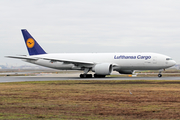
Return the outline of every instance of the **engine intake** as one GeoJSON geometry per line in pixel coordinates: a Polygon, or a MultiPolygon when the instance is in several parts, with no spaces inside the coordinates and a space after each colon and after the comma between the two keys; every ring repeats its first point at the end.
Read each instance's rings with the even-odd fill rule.
{"type": "Polygon", "coordinates": [[[102,64],[97,64],[93,67],[92,71],[96,73],[94,74],[101,75],[110,75],[113,69],[112,64],[108,63],[100,63],[102,64]]]}

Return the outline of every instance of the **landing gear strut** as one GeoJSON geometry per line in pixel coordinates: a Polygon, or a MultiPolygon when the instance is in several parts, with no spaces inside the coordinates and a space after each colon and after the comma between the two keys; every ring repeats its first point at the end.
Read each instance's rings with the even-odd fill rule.
{"type": "Polygon", "coordinates": [[[92,74],[86,74],[91,70],[89,68],[85,68],[84,70],[84,74],[80,74],[80,78],[92,78],[92,74]]]}

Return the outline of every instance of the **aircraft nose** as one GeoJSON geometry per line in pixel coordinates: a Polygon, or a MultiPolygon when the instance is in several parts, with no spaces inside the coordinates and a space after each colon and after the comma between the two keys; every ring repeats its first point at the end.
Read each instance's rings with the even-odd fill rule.
{"type": "Polygon", "coordinates": [[[173,60],[173,65],[176,65],[176,61],[173,60]]]}
{"type": "Polygon", "coordinates": [[[176,65],[176,61],[172,60],[171,63],[172,66],[176,65]]]}

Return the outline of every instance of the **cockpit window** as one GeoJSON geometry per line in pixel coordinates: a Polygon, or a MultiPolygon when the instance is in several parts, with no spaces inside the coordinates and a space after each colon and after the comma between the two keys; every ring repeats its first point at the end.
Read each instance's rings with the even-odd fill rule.
{"type": "Polygon", "coordinates": [[[172,60],[172,58],[166,58],[166,60],[172,60]]]}

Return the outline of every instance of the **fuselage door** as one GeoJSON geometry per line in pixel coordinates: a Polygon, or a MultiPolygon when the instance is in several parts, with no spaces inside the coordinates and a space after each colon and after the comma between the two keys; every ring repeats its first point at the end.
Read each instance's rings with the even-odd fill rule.
{"type": "Polygon", "coordinates": [[[147,66],[151,66],[152,64],[152,59],[146,59],[148,60],[144,60],[144,65],[147,66]]]}
{"type": "Polygon", "coordinates": [[[157,64],[157,57],[155,55],[153,58],[153,64],[157,64]]]}

